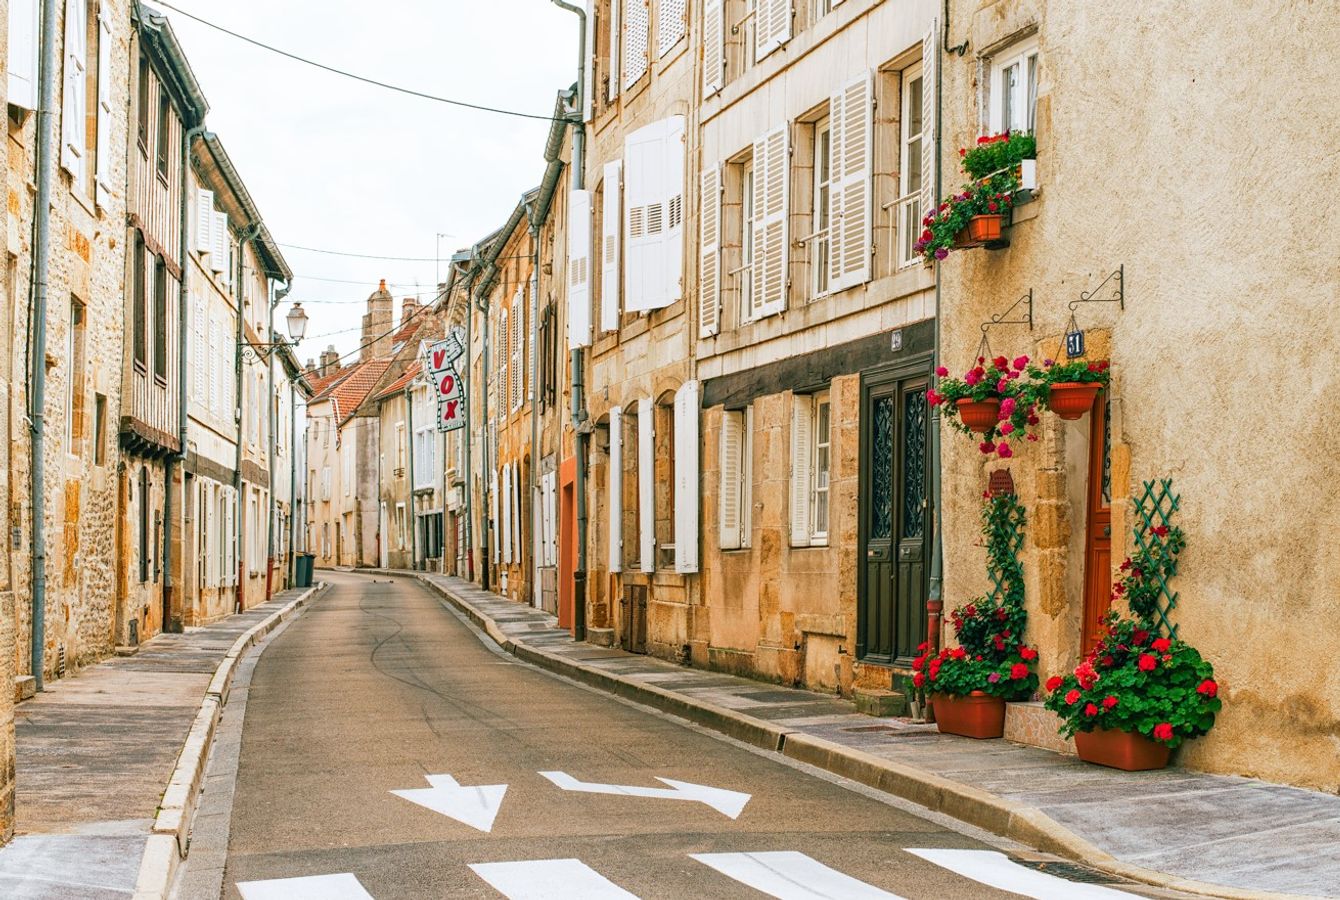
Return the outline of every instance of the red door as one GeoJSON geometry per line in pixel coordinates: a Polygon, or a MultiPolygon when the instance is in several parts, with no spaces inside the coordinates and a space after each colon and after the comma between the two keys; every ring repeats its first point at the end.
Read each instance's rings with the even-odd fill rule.
{"type": "Polygon", "coordinates": [[[1082,649],[1086,654],[1097,641],[1102,625],[1102,620],[1110,605],[1112,588],[1111,545],[1110,434],[1108,424],[1108,406],[1106,392],[1100,392],[1095,399],[1090,418],[1090,431],[1085,568],[1085,588],[1082,649]]]}
{"type": "Polygon", "coordinates": [[[575,457],[561,463],[559,472],[560,486],[559,534],[558,611],[558,623],[561,628],[571,629],[573,623],[576,556],[577,513],[575,499],[575,457]]]}

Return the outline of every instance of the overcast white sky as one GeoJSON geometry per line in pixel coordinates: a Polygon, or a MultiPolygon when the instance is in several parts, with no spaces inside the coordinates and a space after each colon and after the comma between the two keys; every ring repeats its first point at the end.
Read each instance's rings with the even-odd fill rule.
{"type": "MultiPolygon", "coordinates": [[[[297,277],[290,299],[301,301],[311,317],[299,359],[314,357],[330,343],[344,353],[357,347],[363,302],[384,276],[397,299],[414,294],[416,281],[424,299],[431,298],[439,231],[443,259],[502,225],[522,193],[541,181],[547,122],[472,111],[399,94],[323,72],[236,40],[147,0],[170,18],[211,106],[206,122],[227,148],[277,242],[366,254],[427,258],[424,262],[378,261],[281,248],[297,277]]],[[[545,0],[383,0],[377,4],[347,0],[170,0],[183,10],[289,52],[375,79],[445,97],[548,116],[557,93],[576,78],[577,17],[545,0]]],[[[286,303],[276,313],[281,335],[286,303]]]]}

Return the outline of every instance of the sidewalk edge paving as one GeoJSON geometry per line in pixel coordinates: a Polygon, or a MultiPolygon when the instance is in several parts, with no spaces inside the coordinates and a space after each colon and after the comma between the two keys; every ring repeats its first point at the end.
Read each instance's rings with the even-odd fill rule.
{"type": "Polygon", "coordinates": [[[907,800],[1039,850],[1064,857],[1117,877],[1157,887],[1228,900],[1310,900],[1310,896],[1239,889],[1181,877],[1119,860],[1034,807],[1016,803],[925,770],[884,759],[874,755],[600,669],[506,636],[494,619],[457,594],[420,573],[378,570],[379,574],[413,578],[447,600],[506,651],[523,660],[625,698],[639,702],[767,750],[778,751],[788,757],[907,800]]]}
{"type": "Polygon", "coordinates": [[[200,793],[209,748],[236,671],[238,661],[258,640],[306,606],[327,585],[318,583],[240,635],[219,664],[201,700],[200,709],[188,733],[162,798],[140,865],[133,900],[162,900],[166,898],[179,864],[188,854],[188,836],[191,822],[200,793]]]}

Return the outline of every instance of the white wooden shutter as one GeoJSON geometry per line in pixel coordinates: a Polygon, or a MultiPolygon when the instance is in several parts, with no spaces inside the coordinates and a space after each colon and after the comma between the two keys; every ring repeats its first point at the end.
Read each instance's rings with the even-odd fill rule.
{"type": "Polygon", "coordinates": [[[658,58],[663,57],[685,36],[687,27],[686,18],[687,0],[657,0],[657,12],[658,58]]]}
{"type": "Polygon", "coordinates": [[[753,150],[754,170],[754,253],[751,296],[752,318],[756,319],[781,312],[786,307],[787,271],[787,218],[789,173],[788,126],[784,125],[756,140],[753,150]]]}
{"type": "Polygon", "coordinates": [[[581,111],[583,123],[593,121],[594,103],[594,81],[596,46],[596,8],[598,4],[593,0],[588,0],[585,4],[585,57],[582,62],[581,111]]]}
{"type": "Polygon", "coordinates": [[[496,565],[500,560],[500,546],[502,542],[502,523],[499,512],[500,505],[498,472],[496,468],[490,472],[490,518],[494,528],[494,537],[492,551],[492,562],[496,565]]]}
{"type": "Polygon", "coordinates": [[[721,169],[718,164],[704,169],[701,176],[700,205],[700,246],[699,277],[700,313],[700,337],[706,338],[718,334],[720,323],[720,306],[721,278],[720,267],[721,169]]]}
{"type": "Polygon", "coordinates": [[[705,0],[703,7],[703,80],[704,96],[710,96],[720,90],[724,83],[725,64],[724,45],[725,22],[723,4],[722,0],[705,0]]]}
{"type": "Polygon", "coordinates": [[[743,412],[723,410],[719,439],[719,487],[718,500],[719,522],[719,544],[721,549],[738,549],[741,545],[741,447],[743,439],[743,412]]]}
{"type": "Polygon", "coordinates": [[[191,362],[194,376],[192,398],[197,403],[205,403],[208,396],[207,382],[213,361],[206,346],[206,329],[207,305],[203,295],[198,295],[193,298],[192,315],[192,334],[193,338],[191,362]]]}
{"type": "Polygon", "coordinates": [[[663,186],[666,222],[662,239],[663,279],[661,283],[660,306],[668,306],[683,297],[683,268],[685,169],[686,144],[685,137],[685,117],[673,116],[666,120],[666,131],[663,147],[664,182],[663,186]]]}
{"type": "Polygon", "coordinates": [[[646,398],[638,400],[638,442],[639,540],[640,571],[653,573],[655,569],[655,520],[654,497],[655,493],[653,405],[651,400],[646,398]]]}
{"type": "Polygon", "coordinates": [[[664,149],[666,123],[658,120],[628,135],[625,145],[624,191],[627,213],[624,219],[624,308],[629,311],[646,311],[661,306],[658,292],[665,278],[662,237],[665,223],[664,198],[664,149]]]}
{"type": "Polygon", "coordinates": [[[112,55],[113,43],[108,8],[101,4],[98,14],[98,47],[96,151],[95,167],[96,171],[95,202],[100,206],[105,206],[112,195],[113,124],[112,113],[112,55]]]}
{"type": "MultiPolygon", "coordinates": [[[[620,13],[623,0],[610,0],[609,43],[609,58],[606,76],[607,102],[612,102],[617,98],[622,78],[622,71],[620,66],[622,35],[620,13]]],[[[633,0],[634,3],[642,0],[633,0]]]]}
{"type": "Polygon", "coordinates": [[[756,0],[755,32],[756,36],[755,59],[760,61],[785,43],[791,38],[792,18],[792,0],[756,0]]]}
{"type": "Polygon", "coordinates": [[[871,241],[871,164],[873,135],[872,82],[869,72],[845,84],[830,100],[830,122],[839,139],[830,145],[833,160],[830,199],[830,290],[839,291],[866,282],[870,279],[871,241]]]}
{"type": "Polygon", "coordinates": [[[527,332],[528,353],[526,366],[527,376],[527,390],[526,399],[533,402],[535,398],[535,379],[530,377],[531,373],[537,367],[536,344],[540,321],[539,317],[537,276],[532,276],[530,283],[529,321],[534,325],[527,332]]]}
{"type": "Polygon", "coordinates": [[[590,260],[591,254],[591,207],[590,192],[583,190],[575,190],[570,192],[569,211],[568,260],[568,292],[569,312],[568,317],[569,347],[573,349],[588,346],[591,342],[590,260]]]}
{"type": "Polygon", "coordinates": [[[510,463],[503,466],[501,477],[502,485],[501,503],[502,507],[502,533],[501,542],[502,562],[511,564],[512,560],[513,539],[512,534],[512,482],[510,468],[510,463]]]}
{"type": "Polygon", "coordinates": [[[210,233],[211,240],[210,255],[210,268],[217,273],[226,273],[229,269],[229,238],[227,217],[225,213],[217,212],[211,212],[212,219],[210,233]]]}
{"type": "Polygon", "coordinates": [[[646,73],[648,66],[649,36],[649,13],[646,0],[625,0],[625,19],[623,27],[623,89],[628,89],[646,73]]]}
{"type": "MultiPolygon", "coordinates": [[[[209,378],[207,400],[209,411],[222,419],[223,413],[221,399],[220,379],[222,375],[222,364],[219,334],[220,329],[217,320],[210,316],[208,327],[208,358],[206,364],[209,370],[209,378]]],[[[206,395],[202,395],[203,401],[206,395]]]]}
{"type": "Polygon", "coordinates": [[[620,304],[620,246],[622,199],[622,160],[614,160],[604,165],[601,249],[601,331],[613,331],[618,329],[620,304]]]}
{"type": "Polygon", "coordinates": [[[513,412],[520,408],[524,392],[526,380],[525,376],[524,353],[526,334],[525,305],[523,292],[519,287],[513,299],[511,363],[511,404],[513,412]]]}
{"type": "Polygon", "coordinates": [[[700,491],[699,386],[697,381],[688,381],[676,391],[674,403],[674,450],[675,572],[680,573],[697,573],[699,566],[699,511],[700,491]]]}
{"type": "Polygon", "coordinates": [[[512,486],[514,556],[515,563],[521,564],[524,560],[523,547],[524,549],[523,508],[522,504],[523,494],[520,482],[520,464],[514,463],[511,468],[512,486]]]}
{"type": "Polygon", "coordinates": [[[609,413],[609,456],[607,478],[608,538],[608,570],[612,573],[622,572],[623,526],[622,494],[623,486],[622,433],[623,423],[622,408],[612,407],[609,413]]]}
{"type": "Polygon", "coordinates": [[[39,101],[38,82],[40,0],[10,0],[8,8],[7,81],[7,103],[29,110],[36,110],[39,101]]]}
{"type": "Polygon", "coordinates": [[[810,509],[813,418],[812,399],[810,395],[794,394],[792,398],[791,477],[790,517],[791,525],[791,545],[796,546],[807,546],[811,540],[810,509]]]}
{"type": "Polygon", "coordinates": [[[195,249],[202,253],[209,253],[213,246],[213,232],[214,212],[213,208],[214,196],[212,190],[200,189],[196,193],[195,249]]]}
{"type": "Polygon", "coordinates": [[[937,20],[932,20],[931,27],[923,38],[922,57],[922,95],[923,101],[922,116],[921,207],[923,216],[931,214],[936,208],[936,168],[937,164],[935,132],[936,124],[936,76],[939,48],[937,20]]]}
{"type": "Polygon", "coordinates": [[[64,87],[61,119],[62,123],[61,166],[78,179],[82,177],[86,154],[87,34],[87,4],[78,0],[70,0],[66,4],[64,39],[64,87]]]}

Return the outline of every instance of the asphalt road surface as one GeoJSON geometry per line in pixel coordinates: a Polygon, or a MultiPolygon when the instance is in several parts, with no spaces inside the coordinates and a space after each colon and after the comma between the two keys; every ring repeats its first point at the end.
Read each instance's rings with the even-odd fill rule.
{"type": "Polygon", "coordinates": [[[251,900],[394,900],[398,898],[833,898],[986,898],[1024,895],[1084,900],[1136,896],[1124,890],[1070,882],[1011,861],[999,850],[937,821],[727,740],[531,668],[490,647],[428,591],[409,580],[323,574],[334,586],[272,642],[256,665],[246,705],[222,888],[224,897],[251,900]]]}

